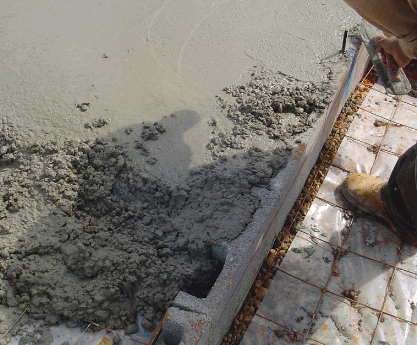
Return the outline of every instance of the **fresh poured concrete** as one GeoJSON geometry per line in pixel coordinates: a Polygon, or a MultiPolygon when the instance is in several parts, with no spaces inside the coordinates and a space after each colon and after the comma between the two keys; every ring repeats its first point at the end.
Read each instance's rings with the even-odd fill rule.
{"type": "MultiPolygon", "coordinates": [[[[296,199],[299,195],[306,179],[312,168],[338,114],[346,101],[346,97],[350,94],[361,79],[369,62],[369,56],[362,45],[355,56],[349,69],[343,75],[344,65],[340,66],[337,81],[331,86],[337,91],[325,113],[310,134],[306,143],[293,150],[287,165],[271,181],[271,190],[261,189],[257,190],[262,201],[262,208],[258,209],[254,216],[253,221],[244,233],[225,247],[225,263],[222,272],[206,299],[198,299],[185,293],[179,293],[174,302],[174,306],[168,310],[164,318],[164,326],[158,345],[175,344],[182,344],[215,345],[220,344],[232,321],[233,317],[237,314],[256,275],[277,235],[282,228],[287,215],[293,206],[296,199]]],[[[256,336],[263,338],[263,332],[258,332],[256,336]]]]}
{"type": "Polygon", "coordinates": [[[10,116],[25,127],[27,136],[62,140],[91,138],[91,132],[85,130],[84,125],[96,117],[104,117],[111,121],[99,134],[113,133],[124,127],[140,124],[144,121],[156,121],[175,111],[187,109],[197,112],[200,119],[184,130],[182,140],[190,151],[180,164],[173,164],[171,154],[160,153],[160,161],[169,163],[170,169],[154,168],[174,179],[190,167],[208,162],[205,145],[210,134],[207,128],[207,120],[217,113],[215,98],[222,88],[242,82],[242,77],[247,69],[256,64],[306,81],[317,81],[326,79],[328,68],[319,61],[340,51],[344,30],[354,27],[359,17],[341,1],[246,1],[70,1],[15,1],[1,0],[0,5],[0,57],[2,64],[0,71],[0,111],[2,116],[10,116]],[[74,104],[89,103],[88,111],[82,113],[74,104]]]}
{"type": "MultiPolygon", "coordinates": [[[[0,58],[3,63],[0,72],[0,112],[10,123],[18,128],[19,138],[40,144],[47,142],[58,143],[103,137],[114,138],[121,143],[127,142],[126,135],[142,127],[142,123],[164,122],[169,130],[159,140],[146,143],[157,158],[157,165],[146,161],[145,169],[152,177],[173,186],[180,185],[191,168],[208,164],[214,159],[206,147],[212,134],[208,121],[214,117],[223,129],[232,127],[229,120],[221,116],[215,97],[225,87],[249,81],[249,72],[255,65],[305,81],[324,82],[337,62],[344,59],[338,52],[341,46],[343,30],[354,27],[359,18],[342,2],[328,3],[316,1],[312,3],[281,1],[250,2],[214,1],[210,2],[170,1],[165,2],[151,1],[145,5],[137,2],[76,2],[56,3],[52,1],[24,2],[0,1],[0,58]],[[95,126],[97,118],[106,119],[106,126],[95,126]],[[175,114],[178,121],[171,120],[170,114],[175,114]]],[[[35,224],[42,220],[42,210],[36,210],[28,219],[35,224]]],[[[271,141],[258,140],[257,146],[270,149],[271,141]]],[[[132,158],[142,159],[140,151],[131,150],[132,158]]]]}

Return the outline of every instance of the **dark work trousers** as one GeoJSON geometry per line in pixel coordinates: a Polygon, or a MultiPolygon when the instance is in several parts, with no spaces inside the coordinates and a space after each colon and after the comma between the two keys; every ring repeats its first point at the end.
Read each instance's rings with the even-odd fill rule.
{"type": "Polygon", "coordinates": [[[392,172],[387,184],[384,185],[381,192],[383,201],[388,205],[389,211],[388,217],[392,221],[394,228],[393,230],[404,240],[409,243],[417,245],[417,143],[400,156],[392,172]]]}

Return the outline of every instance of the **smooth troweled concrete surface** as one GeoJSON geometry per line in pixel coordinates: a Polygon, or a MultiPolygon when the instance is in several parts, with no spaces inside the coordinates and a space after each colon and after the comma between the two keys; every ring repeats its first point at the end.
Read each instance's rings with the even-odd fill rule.
{"type": "Polygon", "coordinates": [[[332,66],[331,60],[338,60],[344,30],[355,26],[360,18],[342,1],[252,1],[226,1],[222,0],[186,1],[153,0],[149,1],[54,1],[50,0],[28,1],[1,0],[0,8],[0,116],[11,116],[18,124],[23,124],[29,137],[63,140],[91,138],[93,134],[84,128],[84,124],[98,117],[108,118],[111,122],[99,133],[103,135],[147,121],[157,121],[176,111],[189,109],[199,114],[200,121],[191,123],[191,128],[186,128],[182,139],[192,152],[182,158],[187,162],[172,162],[172,151],[160,152],[160,161],[170,168],[151,167],[164,178],[176,181],[185,173],[183,169],[211,161],[204,148],[210,134],[207,128],[207,120],[217,112],[215,97],[223,88],[241,82],[246,70],[256,64],[304,80],[323,80],[332,66]],[[88,112],[81,112],[74,106],[83,102],[90,103],[88,112]]]}

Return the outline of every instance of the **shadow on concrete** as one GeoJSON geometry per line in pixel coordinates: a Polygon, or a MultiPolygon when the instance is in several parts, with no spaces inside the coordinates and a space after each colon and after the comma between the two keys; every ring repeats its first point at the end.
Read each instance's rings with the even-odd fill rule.
{"type": "MultiPolygon", "coordinates": [[[[33,319],[44,320],[47,325],[65,323],[70,327],[85,326],[88,321],[94,321],[113,330],[135,324],[137,312],[151,322],[160,319],[180,290],[197,297],[206,297],[222,269],[224,263],[213,256],[213,245],[223,245],[243,232],[260,203],[259,197],[251,191],[253,187],[267,185],[270,178],[285,166],[290,149],[284,146],[268,152],[253,148],[190,170],[191,150],[183,141],[182,134],[200,121],[198,113],[184,109],[154,123],[131,126],[89,142],[69,142],[60,148],[54,143],[23,144],[16,148],[14,160],[2,163],[2,172],[9,176],[2,197],[1,222],[11,230],[2,233],[1,288],[6,292],[1,301],[5,306],[22,310],[28,306],[27,315],[33,319]],[[25,222],[25,227],[17,229],[13,224],[20,219],[25,222]]],[[[3,138],[3,144],[13,145],[19,137],[3,138]]]]}

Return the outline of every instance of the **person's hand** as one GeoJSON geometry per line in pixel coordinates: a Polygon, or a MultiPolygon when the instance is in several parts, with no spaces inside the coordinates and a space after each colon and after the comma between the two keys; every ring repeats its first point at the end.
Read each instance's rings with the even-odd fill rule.
{"type": "Polygon", "coordinates": [[[411,60],[404,53],[399,44],[399,40],[396,36],[388,37],[384,35],[377,36],[377,45],[376,43],[377,50],[381,55],[384,65],[388,70],[388,71],[393,81],[398,79],[399,68],[405,67],[411,60]]]}

